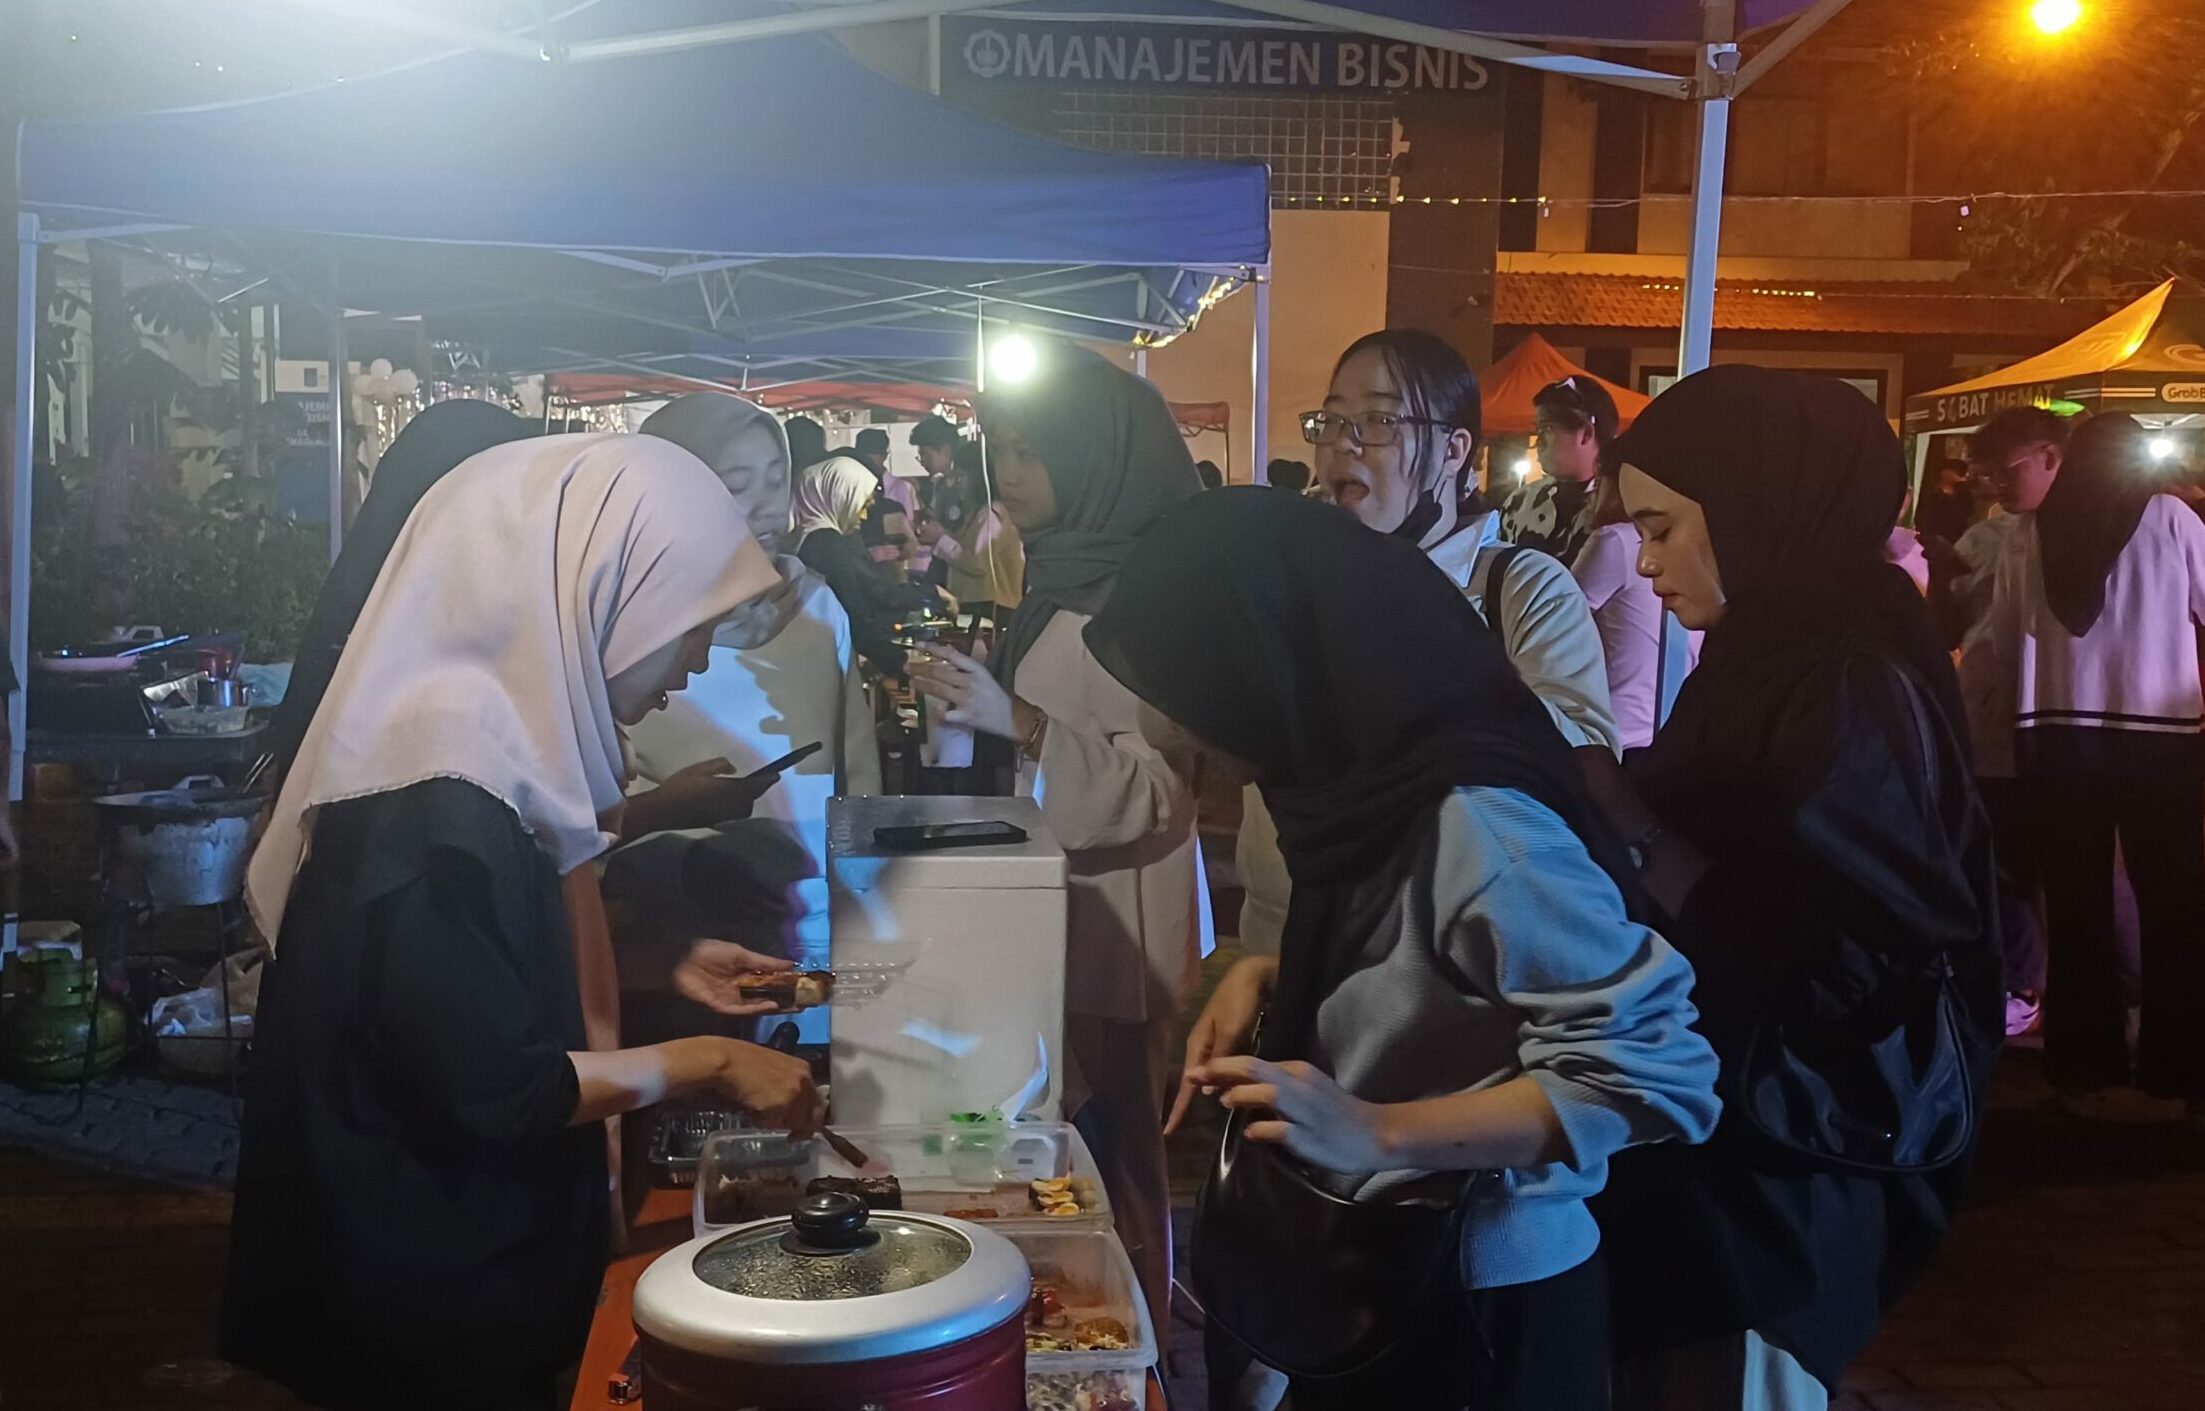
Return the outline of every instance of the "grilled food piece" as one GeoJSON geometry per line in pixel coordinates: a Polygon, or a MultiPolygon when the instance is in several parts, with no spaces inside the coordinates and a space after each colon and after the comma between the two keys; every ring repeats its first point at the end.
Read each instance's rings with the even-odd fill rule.
{"type": "Polygon", "coordinates": [[[828,1005],[833,997],[835,975],[828,971],[759,972],[738,977],[736,983],[739,996],[745,1002],[769,1002],[776,1004],[778,1013],[788,1013],[828,1005]]]}

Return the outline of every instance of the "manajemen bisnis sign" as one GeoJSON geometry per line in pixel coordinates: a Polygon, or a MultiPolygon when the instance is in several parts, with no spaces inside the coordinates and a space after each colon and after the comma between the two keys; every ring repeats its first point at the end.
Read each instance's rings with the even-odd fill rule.
{"type": "Polygon", "coordinates": [[[1472,92],[1485,90],[1492,77],[1484,65],[1468,55],[1405,43],[1313,31],[1090,21],[1040,21],[951,17],[943,20],[942,65],[945,83],[1012,84],[1262,91],[1472,92]]]}

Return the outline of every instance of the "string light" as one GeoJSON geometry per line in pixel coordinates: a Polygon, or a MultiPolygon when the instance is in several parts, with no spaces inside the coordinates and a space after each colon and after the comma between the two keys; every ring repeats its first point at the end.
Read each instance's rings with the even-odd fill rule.
{"type": "MultiPolygon", "coordinates": [[[[1975,203],[1997,201],[2063,201],[2105,199],[2205,200],[2205,188],[2160,189],[2132,188],[2086,190],[1981,192],[1968,195],[1878,195],[1817,198],[1783,195],[1724,194],[1725,205],[1789,204],[1808,199],[1826,199],[1851,205],[1954,206],[1962,219],[1973,217],[1975,203]]],[[[1664,193],[1634,197],[1506,196],[1480,195],[1442,196],[1368,193],[1344,195],[1278,193],[1272,199],[1283,205],[1336,203],[1374,207],[1443,204],[1459,206],[1536,206],[1545,217],[1556,207],[1590,210],[1626,209],[1656,203],[1683,203],[1692,199],[1689,193],[1664,193]]]]}

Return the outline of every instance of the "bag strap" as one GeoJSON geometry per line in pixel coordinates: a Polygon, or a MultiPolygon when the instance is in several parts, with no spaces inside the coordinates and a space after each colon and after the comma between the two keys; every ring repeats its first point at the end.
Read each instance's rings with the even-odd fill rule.
{"type": "Polygon", "coordinates": [[[1505,655],[1509,647],[1506,631],[1500,617],[1502,607],[1500,596],[1505,590],[1508,573],[1519,556],[1525,551],[1523,546],[1503,543],[1489,553],[1480,555],[1480,563],[1473,579],[1480,617],[1499,642],[1505,655]]]}
{"type": "Polygon", "coordinates": [[[1662,609],[1657,648],[1656,729],[1667,723],[1685,679],[1690,673],[1690,635],[1673,613],[1662,609]]]}

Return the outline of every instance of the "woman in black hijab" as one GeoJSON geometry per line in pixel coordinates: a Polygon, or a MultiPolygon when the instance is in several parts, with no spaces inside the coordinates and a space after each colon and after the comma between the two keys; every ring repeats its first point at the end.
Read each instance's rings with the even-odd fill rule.
{"type": "MultiPolygon", "coordinates": [[[[1194,1030],[1176,1121],[1197,1088],[1222,1090],[1227,1108],[1254,1114],[1241,1140],[1285,1149],[1337,1195],[1388,1206],[1495,1171],[1463,1200],[1462,1238],[1435,1297],[1389,1354],[1350,1375],[1325,1375],[1260,1333],[1246,1257],[1210,1236],[1214,1191],[1198,1229],[1195,1276],[1220,1320],[1293,1376],[1293,1406],[1569,1410],[1607,1405],[1605,1290],[1585,1200],[1600,1189],[1610,1156],[1631,1143],[1704,1137],[1715,1117],[1713,1054],[1691,1030],[1690,969],[1661,938],[1629,916],[1620,884],[1629,865],[1584,801],[1573,754],[1472,608],[1411,544],[1368,533],[1349,516],[1300,499],[1244,487],[1203,496],[1166,517],[1130,556],[1110,603],[1085,631],[1094,654],[1155,711],[1143,727],[1165,752],[1207,750],[1212,766],[1253,777],[1274,817],[1294,889],[1278,959],[1246,959],[1225,980],[1194,1030]]],[[[1281,1242],[1317,1232],[1279,1228],[1281,1242]]]]}
{"type": "Polygon", "coordinates": [[[1709,634],[1668,724],[1602,805],[1643,862],[1642,881],[1698,973],[1702,1027],[1724,1061],[1725,1118],[1713,1141],[1698,1150],[1638,1152],[1619,1162],[1602,1210],[1617,1320],[1626,1406],[1739,1406],[1751,1387],[1782,1408],[1820,1405],[1940,1240],[1951,1214],[1998,1025],[1999,967],[1991,844],[1970,776],[1955,675],[1911,583],[1881,555],[1906,489],[1901,450],[1875,406],[1836,380],[1731,365],[1687,378],[1658,399],[1614,446],[1625,504],[1645,535],[1638,568],[1685,625],[1709,634]],[[1907,1054],[1948,1057],[1942,1089],[1875,1065],[1903,1043],[1907,1054]],[[1772,1115],[1763,1100],[1793,1078],[1818,1087],[1818,1100],[1772,1115]]]}
{"type": "Polygon", "coordinates": [[[1189,780],[1139,736],[1137,701],[1087,653],[1079,629],[1106,602],[1137,539],[1169,506],[1199,493],[1199,480],[1168,406],[1156,388],[1086,349],[1055,344],[1026,383],[981,397],[979,408],[1000,505],[1025,539],[1027,590],[986,667],[943,647],[912,659],[916,687],[950,704],[944,718],[1007,742],[1016,751],[1018,792],[1038,798],[1051,832],[1071,857],[1067,968],[1068,1104],[1096,1152],[1117,1218],[1160,1329],[1169,1325],[1169,1194],[1160,1117],[1175,1015],[1197,980],[1202,937],[1193,800],[1189,780]]]}
{"type": "Polygon", "coordinates": [[[407,519],[426,492],[462,462],[480,452],[533,434],[530,422],[489,403],[468,398],[434,403],[410,420],[378,462],[370,490],[322,587],[297,650],[288,687],[270,722],[269,752],[255,768],[256,778],[273,771],[272,782],[279,787],[329,686],[346,641],[407,519]]]}

